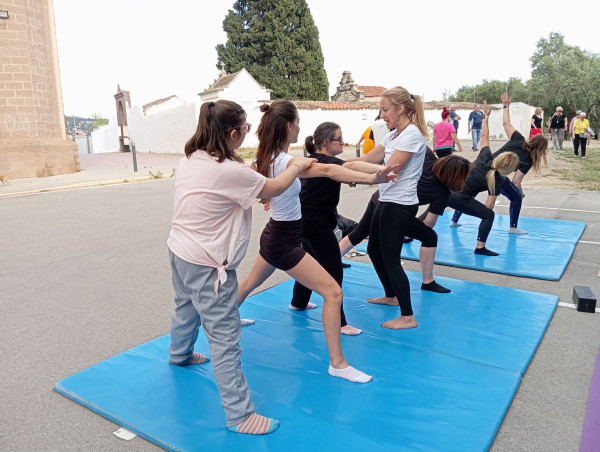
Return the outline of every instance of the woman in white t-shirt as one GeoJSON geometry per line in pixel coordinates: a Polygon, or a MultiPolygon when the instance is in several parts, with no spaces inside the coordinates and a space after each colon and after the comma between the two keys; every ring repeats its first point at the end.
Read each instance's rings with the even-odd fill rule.
{"type": "Polygon", "coordinates": [[[177,165],[174,192],[174,208],[168,244],[176,306],[172,316],[169,364],[181,366],[201,364],[212,360],[215,377],[226,415],[228,430],[239,433],[258,434],[272,433],[279,425],[279,421],[256,414],[247,383],[240,365],[241,350],[239,343],[241,335],[240,321],[236,295],[237,289],[236,268],[245,255],[250,236],[252,209],[252,203],[256,198],[275,197],[283,193],[314,160],[307,158],[293,158],[286,169],[273,179],[266,178],[249,168],[235,152],[252,126],[246,122],[246,114],[240,105],[230,101],[220,100],[201,105],[197,131],[185,146],[185,156],[177,165]],[[209,343],[211,358],[193,351],[200,325],[204,330],[209,343]]]}
{"type": "Polygon", "coordinates": [[[368,253],[385,291],[385,297],[369,298],[370,303],[400,305],[401,316],[383,323],[383,327],[394,329],[416,328],[417,323],[412,310],[409,281],[402,267],[400,255],[405,235],[412,238],[424,224],[415,217],[418,209],[417,185],[421,175],[427,147],[426,142],[428,131],[425,119],[422,99],[401,87],[395,87],[384,92],[380,103],[381,109],[381,118],[385,120],[389,129],[394,129],[383,138],[382,143],[361,159],[370,162],[377,162],[383,158],[386,164],[399,165],[397,182],[380,185],[380,201],[373,215],[369,234],[368,253]]]}
{"type": "MultiPolygon", "coordinates": [[[[238,298],[240,305],[250,293],[270,276],[276,268],[283,270],[305,287],[320,294],[324,299],[322,319],[330,358],[330,362],[328,371],[330,375],[361,383],[369,382],[372,377],[348,365],[342,352],[340,336],[340,311],[343,295],[342,289],[330,274],[320,266],[316,260],[301,247],[302,227],[301,206],[299,196],[301,184],[298,179],[283,195],[270,197],[270,219],[261,236],[259,253],[249,275],[240,282],[238,298]]],[[[292,102],[279,100],[262,106],[260,110],[264,113],[257,131],[259,142],[255,165],[257,172],[268,177],[275,177],[287,168],[293,159],[287,152],[290,144],[297,142],[300,129],[298,111],[292,102]]],[[[338,165],[316,163],[301,173],[300,178],[329,177],[339,182],[373,184],[396,179],[392,171],[397,167],[389,166],[371,174],[351,170],[338,165]]]]}

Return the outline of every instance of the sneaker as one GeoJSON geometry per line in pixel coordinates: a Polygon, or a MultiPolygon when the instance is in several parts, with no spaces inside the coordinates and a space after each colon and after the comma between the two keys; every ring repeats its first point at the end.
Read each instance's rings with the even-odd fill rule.
{"type": "Polygon", "coordinates": [[[583,156],[582,155],[582,159],[585,159],[587,157],[583,156]]]}

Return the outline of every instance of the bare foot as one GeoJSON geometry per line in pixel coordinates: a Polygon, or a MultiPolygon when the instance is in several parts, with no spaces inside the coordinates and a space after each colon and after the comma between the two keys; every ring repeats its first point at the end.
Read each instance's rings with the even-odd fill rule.
{"type": "Polygon", "coordinates": [[[412,314],[411,316],[400,316],[399,318],[384,322],[381,325],[382,327],[390,329],[408,329],[417,327],[418,323],[412,314]]]}
{"type": "Polygon", "coordinates": [[[398,302],[396,297],[387,297],[383,296],[385,297],[368,298],[367,300],[369,303],[387,305],[394,306],[398,306],[398,302]]]}

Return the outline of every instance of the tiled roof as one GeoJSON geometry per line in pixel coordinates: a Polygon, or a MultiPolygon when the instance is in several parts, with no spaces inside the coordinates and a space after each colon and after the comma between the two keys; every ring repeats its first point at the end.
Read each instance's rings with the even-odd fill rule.
{"type": "MultiPolygon", "coordinates": [[[[299,101],[292,101],[298,110],[315,110],[319,109],[324,110],[379,110],[379,102],[361,102],[351,103],[332,101],[311,101],[301,100],[299,101]]],[[[455,104],[458,110],[473,110],[476,104],[477,103],[463,102],[444,102],[439,101],[435,102],[424,102],[424,110],[442,110],[444,106],[448,107],[455,104]]],[[[499,107],[491,106],[492,109],[499,109],[499,107]]]]}
{"type": "Polygon", "coordinates": [[[316,110],[318,109],[325,110],[379,110],[379,102],[371,102],[349,103],[333,101],[308,101],[303,100],[299,101],[292,101],[298,110],[316,110]]]}
{"type": "Polygon", "coordinates": [[[208,91],[216,89],[223,89],[227,87],[232,83],[239,73],[240,72],[238,72],[224,76],[219,77],[206,91],[208,91]]]}
{"type": "Polygon", "coordinates": [[[175,95],[171,95],[171,96],[161,99],[156,100],[147,104],[143,105],[142,109],[144,114],[146,114],[147,110],[153,107],[154,106],[161,104],[168,101],[169,100],[176,97],[175,95]]]}
{"type": "Polygon", "coordinates": [[[365,97],[381,97],[381,96],[386,89],[385,87],[375,86],[358,86],[357,88],[361,91],[363,91],[365,97]]]}
{"type": "MultiPolygon", "coordinates": [[[[433,102],[425,102],[424,106],[425,110],[442,110],[445,105],[449,109],[451,105],[455,105],[457,110],[474,110],[475,106],[480,104],[469,102],[461,102],[439,101],[433,102]]],[[[501,107],[493,106],[489,106],[493,110],[499,109],[501,107]]]]}

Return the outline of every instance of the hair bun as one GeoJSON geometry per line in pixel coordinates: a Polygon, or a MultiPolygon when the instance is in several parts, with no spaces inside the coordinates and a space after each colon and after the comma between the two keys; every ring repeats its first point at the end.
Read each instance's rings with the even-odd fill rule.
{"type": "Polygon", "coordinates": [[[269,111],[270,107],[270,105],[268,104],[264,104],[260,106],[260,111],[264,113],[269,111]]]}

